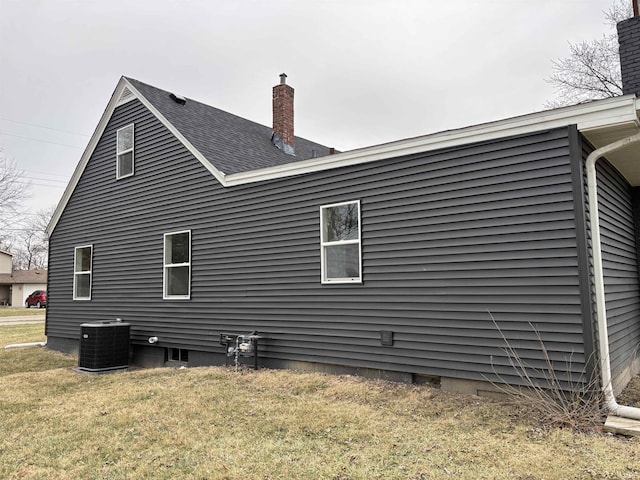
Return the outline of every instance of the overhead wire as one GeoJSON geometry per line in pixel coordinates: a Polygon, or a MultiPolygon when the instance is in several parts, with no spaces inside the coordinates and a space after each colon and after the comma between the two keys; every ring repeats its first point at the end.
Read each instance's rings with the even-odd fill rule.
{"type": "Polygon", "coordinates": [[[41,125],[31,123],[7,118],[3,117],[0,117],[0,120],[7,121],[14,123],[36,127],[69,134],[87,137],[90,137],[90,135],[86,134],[69,131],[41,125]]]}
{"type": "Polygon", "coordinates": [[[83,147],[55,142],[47,140],[38,139],[24,136],[6,133],[4,132],[0,132],[0,135],[10,136],[13,137],[33,141],[51,144],[67,147],[77,149],[82,149],[85,147],[83,147]]]}

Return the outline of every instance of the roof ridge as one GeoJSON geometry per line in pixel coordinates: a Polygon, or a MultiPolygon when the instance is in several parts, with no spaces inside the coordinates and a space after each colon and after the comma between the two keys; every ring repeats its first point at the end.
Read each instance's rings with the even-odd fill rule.
{"type": "MultiPolygon", "coordinates": [[[[228,111],[185,95],[180,94],[183,97],[189,101],[200,105],[207,108],[211,109],[236,118],[236,119],[253,124],[260,127],[263,127],[272,131],[272,127],[256,121],[228,111]]],[[[122,78],[135,84],[140,84],[168,94],[179,94],[175,91],[168,90],[149,83],[145,82],[129,77],[123,75],[122,78]]],[[[328,149],[329,147],[325,146],[307,138],[298,135],[294,135],[295,138],[301,140],[319,145],[328,149]]]]}

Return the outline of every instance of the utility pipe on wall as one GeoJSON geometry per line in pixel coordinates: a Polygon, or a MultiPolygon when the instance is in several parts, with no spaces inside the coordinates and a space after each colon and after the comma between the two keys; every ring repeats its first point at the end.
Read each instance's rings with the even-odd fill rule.
{"type": "Polygon", "coordinates": [[[640,142],[640,132],[595,150],[588,156],[586,161],[590,222],[596,302],[596,317],[598,325],[598,338],[600,358],[601,380],[605,401],[606,408],[613,414],[622,417],[640,420],[640,408],[619,405],[616,401],[612,384],[608,334],[604,280],[604,273],[601,248],[596,173],[596,162],[605,155],[621,149],[632,144],[640,142]]]}

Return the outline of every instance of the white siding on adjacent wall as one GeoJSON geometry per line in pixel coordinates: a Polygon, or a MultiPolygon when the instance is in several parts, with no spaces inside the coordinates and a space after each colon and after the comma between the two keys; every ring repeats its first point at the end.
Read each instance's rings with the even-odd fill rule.
{"type": "Polygon", "coordinates": [[[10,274],[12,271],[12,256],[7,253],[0,251],[0,274],[10,274]]]}

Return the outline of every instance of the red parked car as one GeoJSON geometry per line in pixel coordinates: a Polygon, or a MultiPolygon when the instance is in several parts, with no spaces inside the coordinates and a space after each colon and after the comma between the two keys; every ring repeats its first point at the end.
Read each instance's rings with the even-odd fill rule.
{"type": "Polygon", "coordinates": [[[42,290],[37,290],[32,293],[26,298],[25,305],[26,308],[30,308],[32,306],[36,306],[37,308],[41,308],[46,307],[47,303],[47,292],[42,290]]]}

